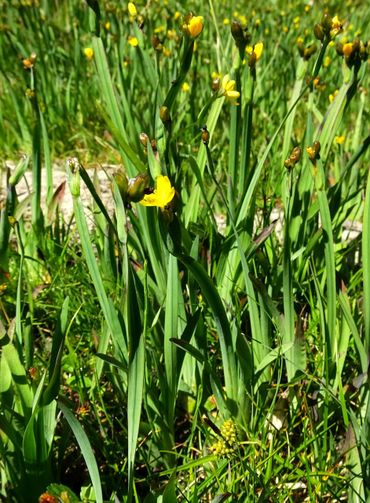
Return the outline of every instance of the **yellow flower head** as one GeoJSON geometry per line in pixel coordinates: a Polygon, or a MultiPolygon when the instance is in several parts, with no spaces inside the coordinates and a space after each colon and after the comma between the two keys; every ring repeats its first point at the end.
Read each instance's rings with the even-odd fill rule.
{"type": "Polygon", "coordinates": [[[182,91],[186,93],[190,91],[190,85],[186,82],[185,81],[182,85],[182,91]]]}
{"type": "Polygon", "coordinates": [[[129,2],[127,8],[128,8],[128,12],[131,17],[134,18],[137,16],[137,10],[135,4],[133,2],[129,2]]]}
{"type": "Polygon", "coordinates": [[[88,47],[87,47],[85,48],[84,48],[83,52],[85,56],[88,60],[91,60],[93,58],[94,54],[94,52],[92,48],[88,47]]]}
{"type": "Polygon", "coordinates": [[[343,46],[343,52],[344,56],[348,57],[352,54],[353,50],[353,43],[345,43],[343,46]]]}
{"type": "Polygon", "coordinates": [[[143,206],[155,206],[159,207],[163,209],[172,201],[175,195],[175,189],[171,185],[171,183],[167,176],[161,176],[156,177],[156,187],[152,194],[146,194],[140,202],[143,206]]]}
{"type": "Polygon", "coordinates": [[[238,105],[237,100],[240,96],[240,92],[235,90],[236,83],[235,80],[231,80],[228,74],[227,74],[223,77],[220,90],[220,96],[224,96],[230,103],[234,105],[238,105]]]}
{"type": "Polygon", "coordinates": [[[183,26],[183,31],[191,37],[191,38],[195,38],[199,36],[203,29],[203,17],[201,16],[190,16],[192,17],[187,16],[185,22],[183,26]]]}
{"type": "Polygon", "coordinates": [[[331,38],[334,38],[337,34],[341,32],[343,28],[343,22],[339,20],[338,16],[336,14],[331,20],[331,27],[330,34],[331,38]]]}
{"type": "Polygon", "coordinates": [[[134,36],[129,36],[128,39],[128,43],[133,47],[137,47],[139,44],[138,39],[134,36]]]}
{"type": "Polygon", "coordinates": [[[263,51],[263,44],[262,42],[258,42],[253,46],[247,46],[246,48],[246,52],[250,57],[254,57],[255,59],[255,61],[257,61],[261,58],[263,51]]]}
{"type": "Polygon", "coordinates": [[[342,136],[336,136],[335,139],[335,143],[341,145],[344,143],[346,138],[345,135],[340,135],[342,136]]]}
{"type": "Polygon", "coordinates": [[[338,95],[339,91],[338,89],[334,91],[335,92],[329,95],[329,99],[330,103],[334,101],[335,97],[338,95]]]}

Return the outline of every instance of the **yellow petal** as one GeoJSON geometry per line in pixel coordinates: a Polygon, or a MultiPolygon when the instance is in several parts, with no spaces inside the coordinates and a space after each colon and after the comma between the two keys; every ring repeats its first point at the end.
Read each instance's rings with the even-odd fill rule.
{"type": "Polygon", "coordinates": [[[254,47],[254,52],[256,55],[257,60],[259,60],[261,57],[263,50],[263,44],[262,42],[258,42],[254,47]]]}

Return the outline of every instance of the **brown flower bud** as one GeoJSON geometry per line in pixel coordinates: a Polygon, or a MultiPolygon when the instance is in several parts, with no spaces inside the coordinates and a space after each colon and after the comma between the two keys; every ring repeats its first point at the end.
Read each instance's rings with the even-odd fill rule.
{"type": "Polygon", "coordinates": [[[150,179],[148,173],[141,173],[136,176],[128,181],[127,198],[129,202],[138,202],[142,200],[145,194],[146,190],[149,186],[150,179]]]}
{"type": "Polygon", "coordinates": [[[170,112],[167,106],[162,106],[160,109],[160,118],[163,123],[163,124],[167,124],[171,122],[171,119],[170,112]]]}
{"type": "Polygon", "coordinates": [[[314,27],[314,35],[318,40],[323,41],[325,37],[325,34],[323,28],[321,24],[316,24],[314,27]]]}

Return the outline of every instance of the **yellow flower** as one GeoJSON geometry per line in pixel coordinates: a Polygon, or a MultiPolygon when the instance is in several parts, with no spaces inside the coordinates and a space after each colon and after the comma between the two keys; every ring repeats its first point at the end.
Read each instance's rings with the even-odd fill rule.
{"type": "Polygon", "coordinates": [[[225,25],[229,25],[230,23],[230,19],[228,18],[224,18],[223,21],[224,26],[225,25]]]}
{"type": "Polygon", "coordinates": [[[327,55],[324,59],[323,64],[324,67],[329,67],[331,62],[331,58],[328,56],[327,55]]]}
{"type": "Polygon", "coordinates": [[[334,91],[334,93],[329,95],[329,101],[332,102],[333,102],[336,96],[338,95],[339,91],[338,89],[334,91]]]}
{"type": "Polygon", "coordinates": [[[154,29],[154,33],[159,34],[157,33],[161,33],[165,31],[165,27],[164,25],[160,25],[160,26],[154,29]]]}
{"type": "Polygon", "coordinates": [[[336,136],[335,139],[335,143],[341,145],[344,143],[346,138],[345,135],[340,135],[342,136],[336,136]]]}
{"type": "Polygon", "coordinates": [[[331,26],[330,34],[331,38],[334,38],[337,34],[341,32],[343,28],[343,22],[339,20],[338,16],[336,14],[331,20],[332,25],[331,26]]]}
{"type": "Polygon", "coordinates": [[[257,42],[253,47],[251,46],[247,46],[246,49],[246,53],[250,56],[254,53],[257,61],[261,58],[263,50],[263,43],[261,42],[257,42]]]}
{"type": "Polygon", "coordinates": [[[181,17],[181,13],[179,11],[175,11],[174,16],[174,20],[176,21],[181,17]]]}
{"type": "Polygon", "coordinates": [[[184,26],[184,30],[190,37],[195,38],[199,36],[203,29],[203,17],[201,16],[192,16],[187,22],[184,26]]]}
{"type": "Polygon", "coordinates": [[[171,51],[167,48],[164,46],[163,47],[162,52],[165,57],[167,57],[171,56],[171,51]]]}
{"type": "Polygon", "coordinates": [[[172,201],[175,195],[175,189],[171,185],[171,183],[167,176],[161,176],[156,177],[156,189],[150,194],[146,194],[140,202],[143,206],[155,206],[159,207],[163,209],[172,201]]]}
{"type": "Polygon", "coordinates": [[[134,18],[137,16],[137,10],[135,4],[133,2],[129,2],[127,7],[128,9],[129,15],[134,18]]]}
{"type": "Polygon", "coordinates": [[[240,96],[240,92],[235,90],[235,86],[236,84],[235,80],[231,80],[228,74],[227,74],[223,77],[220,92],[220,96],[224,96],[230,103],[234,105],[238,105],[237,100],[240,96]]]}
{"type": "Polygon", "coordinates": [[[175,40],[177,37],[177,32],[174,30],[171,29],[167,30],[167,38],[170,40],[175,40]]]}
{"type": "Polygon", "coordinates": [[[92,48],[88,47],[87,47],[85,48],[84,48],[83,52],[85,56],[88,60],[91,60],[93,58],[94,54],[94,52],[92,48]]]}
{"type": "Polygon", "coordinates": [[[104,26],[107,31],[109,31],[111,26],[111,23],[108,21],[107,21],[104,26]]]}
{"type": "Polygon", "coordinates": [[[182,91],[185,92],[189,92],[190,90],[190,85],[186,82],[185,81],[182,85],[182,91]]]}
{"type": "Polygon", "coordinates": [[[129,36],[128,39],[128,43],[133,47],[137,47],[139,44],[138,39],[134,36],[129,36]]]}
{"type": "Polygon", "coordinates": [[[353,50],[353,43],[345,43],[343,46],[343,52],[344,56],[348,57],[352,54],[353,50]]]}

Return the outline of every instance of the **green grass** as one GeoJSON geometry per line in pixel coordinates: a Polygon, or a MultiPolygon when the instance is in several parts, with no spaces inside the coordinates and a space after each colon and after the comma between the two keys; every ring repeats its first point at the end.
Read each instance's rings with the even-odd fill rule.
{"type": "Polygon", "coordinates": [[[353,0],[310,5],[297,1],[252,8],[241,2],[152,2],[136,4],[137,16],[131,17],[122,2],[30,1],[0,2],[0,142],[3,160],[13,160],[17,167],[2,175],[0,234],[0,500],[15,502],[76,501],[168,502],[237,501],[334,501],[367,502],[370,496],[368,365],[370,340],[369,155],[368,46],[370,9],[353,0]],[[147,192],[146,174],[153,189],[159,175],[167,176],[177,193],[164,208],[145,207],[137,201],[158,196],[147,192]],[[61,210],[62,191],[56,191],[54,166],[62,161],[66,167],[67,185],[73,200],[73,217],[68,220],[61,210]],[[203,31],[195,38],[181,29],[189,12],[203,16],[203,31]],[[32,171],[33,189],[23,202],[19,197],[19,185],[27,169],[32,171]],[[87,168],[105,169],[109,179],[109,206],[103,188],[87,168]],[[89,214],[80,190],[84,184],[92,198],[89,214]],[[239,90],[238,105],[230,103],[226,91],[239,90]],[[263,41],[263,53],[258,57],[247,48],[263,41]],[[226,90],[221,87],[226,73],[236,83],[226,90]],[[336,15],[343,21],[342,29],[335,33],[336,15]],[[350,240],[347,235],[350,227],[358,229],[350,240]]]}

